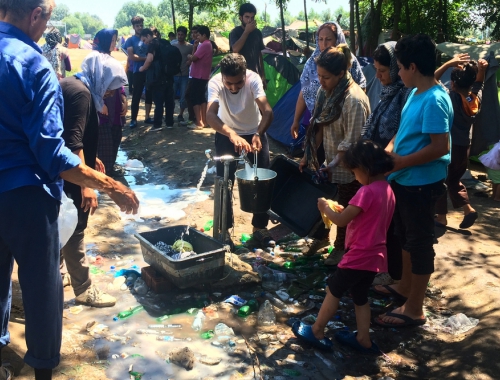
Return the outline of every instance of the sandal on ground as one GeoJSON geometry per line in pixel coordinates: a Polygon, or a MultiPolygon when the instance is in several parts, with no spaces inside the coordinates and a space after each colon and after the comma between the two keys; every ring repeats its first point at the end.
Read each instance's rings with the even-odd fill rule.
{"type": "Polygon", "coordinates": [[[404,321],[401,323],[393,323],[385,322],[379,317],[374,319],[374,323],[380,326],[384,327],[395,328],[402,327],[421,326],[426,323],[426,319],[416,318],[418,319],[412,319],[412,318],[402,314],[392,312],[388,312],[384,315],[391,317],[398,318],[404,321]]]}
{"type": "Polygon", "coordinates": [[[478,217],[478,213],[476,212],[470,212],[470,213],[464,216],[463,220],[459,226],[460,229],[466,229],[472,227],[478,217]]]}
{"type": "Polygon", "coordinates": [[[371,340],[372,345],[370,348],[366,348],[361,345],[356,339],[357,333],[351,333],[347,331],[341,331],[336,333],[335,333],[334,337],[338,342],[342,344],[350,347],[364,354],[380,354],[380,350],[378,346],[371,340]]]}
{"type": "Polygon", "coordinates": [[[332,350],[333,344],[330,339],[326,338],[321,339],[317,339],[313,334],[311,325],[306,325],[299,320],[292,324],[292,331],[297,338],[303,341],[308,343],[316,348],[323,350],[332,350]]]}
{"type": "Polygon", "coordinates": [[[269,246],[269,242],[274,239],[272,237],[267,229],[261,229],[254,232],[253,233],[253,238],[263,247],[261,248],[266,248],[269,246]]]}
{"type": "Polygon", "coordinates": [[[394,289],[388,285],[379,285],[381,286],[389,292],[378,291],[375,287],[370,288],[375,294],[381,295],[387,297],[392,297],[402,302],[406,302],[407,301],[407,297],[399,293],[394,289]]]}

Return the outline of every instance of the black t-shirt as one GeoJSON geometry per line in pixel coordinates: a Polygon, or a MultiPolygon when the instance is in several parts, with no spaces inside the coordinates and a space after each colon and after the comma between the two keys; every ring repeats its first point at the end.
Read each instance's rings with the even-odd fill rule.
{"type": "Polygon", "coordinates": [[[85,160],[85,164],[91,168],[95,168],[98,142],[98,128],[99,124],[97,112],[89,90],[80,80],[73,76],[62,79],[60,82],[64,100],[64,118],[63,122],[64,130],[62,136],[67,147],[72,151],[83,149],[85,160]]]}
{"type": "MultiPolygon", "coordinates": [[[[254,29],[248,36],[243,46],[243,47],[239,53],[245,57],[247,64],[247,68],[259,74],[263,74],[264,70],[262,66],[261,68],[260,61],[261,51],[265,48],[261,31],[258,29],[254,29]]],[[[243,34],[244,30],[241,26],[237,26],[230,32],[229,39],[230,46],[232,51],[233,45],[240,39],[243,34]]]]}

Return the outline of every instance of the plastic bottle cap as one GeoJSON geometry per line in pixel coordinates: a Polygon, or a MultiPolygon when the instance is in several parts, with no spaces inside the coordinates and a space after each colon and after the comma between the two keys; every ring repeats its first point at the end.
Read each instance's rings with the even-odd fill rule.
{"type": "Polygon", "coordinates": [[[116,267],[112,265],[113,266],[110,266],[111,271],[112,270],[116,269],[116,267]]]}

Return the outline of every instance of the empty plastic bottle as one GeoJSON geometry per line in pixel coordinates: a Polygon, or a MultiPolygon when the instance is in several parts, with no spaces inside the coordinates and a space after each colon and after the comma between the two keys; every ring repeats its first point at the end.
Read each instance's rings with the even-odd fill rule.
{"type": "Polygon", "coordinates": [[[155,319],[157,320],[155,321],[162,322],[170,318],[172,316],[168,315],[164,315],[155,319]]]}
{"type": "Polygon", "coordinates": [[[234,332],[232,328],[223,323],[219,323],[215,326],[214,331],[217,336],[230,335],[234,336],[234,332]]]}
{"type": "Polygon", "coordinates": [[[258,315],[258,324],[262,326],[271,326],[276,324],[276,317],[272,306],[268,299],[261,306],[258,315]]]}
{"type": "Polygon", "coordinates": [[[210,331],[207,331],[201,334],[201,338],[204,339],[210,339],[214,337],[214,331],[212,330],[208,330],[210,331]]]}
{"type": "Polygon", "coordinates": [[[177,328],[182,329],[182,324],[151,324],[147,326],[150,329],[164,329],[169,328],[169,329],[173,328],[177,328]]]}
{"type": "Polygon", "coordinates": [[[238,316],[243,317],[245,317],[249,315],[253,312],[257,310],[258,310],[259,306],[257,301],[255,300],[249,300],[246,305],[242,306],[238,311],[238,316]]]}
{"type": "Polygon", "coordinates": [[[286,313],[288,312],[288,306],[283,302],[269,293],[265,293],[264,295],[264,299],[265,298],[268,300],[275,306],[282,311],[286,313]]]}
{"type": "Polygon", "coordinates": [[[213,226],[213,220],[210,220],[206,222],[203,227],[204,231],[209,231],[213,226]]]}
{"type": "Polygon", "coordinates": [[[133,315],[145,309],[144,308],[142,305],[140,305],[131,309],[123,311],[117,314],[117,319],[124,319],[128,318],[133,315]]]}
{"type": "Polygon", "coordinates": [[[137,279],[134,284],[134,289],[137,294],[141,295],[145,295],[149,290],[145,282],[142,278],[137,278],[137,279]]]}
{"type": "Polygon", "coordinates": [[[194,331],[199,331],[202,329],[205,318],[206,318],[202,310],[198,311],[197,315],[194,321],[193,322],[192,326],[191,326],[194,331]]]}
{"type": "Polygon", "coordinates": [[[277,292],[276,290],[276,294],[282,301],[286,301],[291,297],[286,292],[282,290],[278,290],[277,292]]]}
{"type": "Polygon", "coordinates": [[[241,236],[240,242],[245,243],[252,238],[252,235],[245,233],[244,232],[241,236]]]}

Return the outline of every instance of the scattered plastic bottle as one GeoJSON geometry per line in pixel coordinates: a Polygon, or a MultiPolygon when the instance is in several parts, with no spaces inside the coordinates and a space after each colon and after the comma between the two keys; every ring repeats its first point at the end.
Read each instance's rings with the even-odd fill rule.
{"type": "Polygon", "coordinates": [[[110,269],[109,273],[114,274],[116,272],[116,268],[113,264],[111,267],[110,265],[110,269]]]}
{"type": "Polygon", "coordinates": [[[201,338],[204,339],[210,339],[214,337],[214,332],[213,330],[209,330],[201,334],[201,338]]]}
{"type": "Polygon", "coordinates": [[[258,324],[262,326],[272,326],[276,324],[276,317],[272,306],[268,299],[262,305],[260,308],[258,315],[258,324]]]}
{"type": "Polygon", "coordinates": [[[161,316],[155,319],[157,320],[155,321],[162,322],[172,317],[169,315],[164,315],[162,316],[161,316]]]}
{"type": "Polygon", "coordinates": [[[133,286],[138,278],[139,277],[141,277],[136,273],[130,273],[126,279],[126,283],[127,287],[133,286]]]}
{"type": "Polygon", "coordinates": [[[150,329],[173,329],[171,328],[178,329],[182,329],[183,324],[151,324],[147,326],[150,329]]]}
{"type": "Polygon", "coordinates": [[[252,235],[251,234],[243,233],[241,236],[240,242],[245,243],[252,238],[252,235]]]}
{"type": "Polygon", "coordinates": [[[160,331],[159,330],[147,329],[139,329],[135,332],[138,334],[147,335],[159,335],[160,333],[160,331]]]}
{"type": "Polygon", "coordinates": [[[265,293],[263,297],[270,301],[271,304],[275,306],[282,311],[286,313],[288,312],[288,306],[283,302],[275,297],[269,293],[265,293]]]}
{"type": "Polygon", "coordinates": [[[213,220],[210,220],[208,221],[204,224],[203,229],[205,231],[211,231],[209,230],[213,228],[213,220]]]}
{"type": "Polygon", "coordinates": [[[283,264],[283,266],[284,268],[291,269],[295,268],[296,264],[294,263],[296,262],[288,261],[283,264]]]}
{"type": "Polygon", "coordinates": [[[115,268],[116,267],[120,267],[125,266],[131,263],[132,262],[134,261],[132,260],[120,260],[114,263],[115,268]]]}
{"type": "Polygon", "coordinates": [[[230,336],[234,336],[234,332],[232,328],[223,323],[218,323],[215,327],[214,329],[215,335],[219,336],[223,336],[225,335],[230,336]]]}
{"type": "Polygon", "coordinates": [[[142,305],[140,305],[131,309],[123,311],[117,314],[117,316],[113,319],[117,320],[120,319],[122,320],[128,318],[133,315],[145,309],[144,308],[142,305]]]}
{"type": "Polygon", "coordinates": [[[238,316],[242,317],[242,318],[246,317],[256,310],[258,310],[259,306],[258,302],[255,300],[249,300],[246,305],[242,306],[238,311],[238,316]]]}
{"type": "Polygon", "coordinates": [[[202,312],[204,311],[198,311],[197,315],[191,326],[194,331],[199,331],[202,329],[205,318],[206,318],[204,313],[202,312]]]}
{"type": "Polygon", "coordinates": [[[134,290],[137,294],[142,295],[144,295],[148,293],[149,289],[146,284],[144,280],[141,278],[137,278],[137,279],[134,284],[134,290]]]}
{"type": "Polygon", "coordinates": [[[281,290],[277,290],[276,293],[276,294],[282,301],[286,301],[291,297],[285,291],[281,290]]]}
{"type": "Polygon", "coordinates": [[[247,301],[236,295],[233,295],[224,301],[225,302],[230,303],[234,305],[239,307],[244,305],[248,302],[247,301]]]}
{"type": "Polygon", "coordinates": [[[161,341],[167,341],[171,342],[175,340],[174,336],[158,336],[156,339],[156,340],[161,341]]]}
{"type": "Polygon", "coordinates": [[[194,315],[198,313],[199,309],[195,308],[191,308],[187,310],[186,313],[192,315],[194,315]]]}
{"type": "Polygon", "coordinates": [[[283,282],[287,280],[287,274],[280,272],[274,272],[272,273],[266,273],[262,275],[262,279],[266,281],[283,282]]]}

